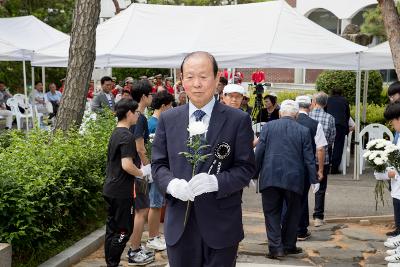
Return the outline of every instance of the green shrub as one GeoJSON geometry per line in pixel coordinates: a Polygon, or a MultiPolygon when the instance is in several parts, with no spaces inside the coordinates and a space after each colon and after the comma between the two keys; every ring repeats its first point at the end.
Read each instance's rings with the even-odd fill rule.
{"type": "Polygon", "coordinates": [[[109,137],[115,125],[115,119],[111,113],[98,115],[96,121],[88,121],[84,135],[77,130],[72,130],[66,133],[59,132],[51,133],[36,128],[24,136],[15,130],[8,134],[9,140],[0,154],[3,169],[0,173],[0,242],[11,242],[15,254],[22,252],[26,254],[32,253],[36,250],[63,239],[64,235],[88,219],[96,217],[96,211],[103,203],[101,192],[105,174],[107,146],[109,137]]]}
{"type": "MultiPolygon", "coordinates": [[[[338,71],[325,71],[320,74],[317,79],[316,84],[316,89],[319,91],[323,91],[329,94],[333,88],[338,88],[343,90],[343,94],[347,99],[351,103],[355,103],[356,81],[356,73],[352,71],[338,71]]],[[[381,95],[383,84],[383,80],[381,74],[377,71],[369,71],[368,88],[368,103],[372,103],[381,104],[381,95]]],[[[361,83],[363,87],[364,73],[363,71],[362,76],[362,81],[361,83]]],[[[362,91],[361,93],[361,100],[362,98],[362,91]]]]}
{"type": "MultiPolygon", "coordinates": [[[[377,123],[383,124],[385,125],[386,124],[386,120],[384,118],[383,114],[385,109],[385,105],[369,104],[367,105],[366,116],[366,124],[377,123]]],[[[350,112],[353,119],[355,118],[355,105],[351,105],[351,110],[350,112]]],[[[362,124],[362,117],[363,107],[361,104],[360,111],[360,121],[362,124]]]]}

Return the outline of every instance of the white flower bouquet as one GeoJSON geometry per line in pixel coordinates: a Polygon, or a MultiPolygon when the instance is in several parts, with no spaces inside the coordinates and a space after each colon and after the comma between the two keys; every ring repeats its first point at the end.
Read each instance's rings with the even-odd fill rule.
{"type": "Polygon", "coordinates": [[[377,181],[375,188],[375,192],[376,210],[379,200],[384,206],[384,192],[388,187],[388,183],[384,180],[388,180],[386,172],[390,169],[399,169],[400,165],[400,152],[399,148],[391,142],[387,140],[383,139],[377,139],[369,141],[366,147],[367,151],[362,155],[365,159],[374,169],[375,179],[376,177],[377,181]]]}

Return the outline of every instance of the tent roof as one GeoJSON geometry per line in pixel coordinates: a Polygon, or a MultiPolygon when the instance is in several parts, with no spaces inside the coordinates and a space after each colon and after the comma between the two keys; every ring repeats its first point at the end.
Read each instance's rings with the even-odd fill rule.
{"type": "Polygon", "coordinates": [[[361,69],[365,70],[388,69],[394,69],[394,65],[391,50],[388,41],[385,42],[380,44],[376,46],[369,49],[361,54],[361,69]]]}
{"type": "Polygon", "coordinates": [[[23,17],[0,18],[0,36],[1,40],[18,49],[20,57],[14,53],[14,56],[7,56],[7,50],[3,47],[0,46],[0,58],[6,58],[4,60],[30,60],[32,55],[33,51],[46,47],[58,41],[68,39],[68,35],[61,32],[55,29],[33,16],[21,16],[23,17]]]}
{"type": "Polygon", "coordinates": [[[23,60],[24,58],[24,56],[21,50],[9,43],[3,40],[0,40],[0,61],[6,61],[19,60],[23,60]]]}
{"type": "MultiPolygon", "coordinates": [[[[284,1],[267,2],[229,6],[180,6],[133,4],[127,9],[104,23],[100,24],[97,29],[96,66],[109,67],[159,67],[163,68],[178,67],[185,55],[193,51],[208,51],[216,57],[220,67],[254,67],[352,69],[357,69],[357,57],[356,52],[363,51],[367,47],[360,46],[344,39],[328,31],[299,14],[284,1]]],[[[60,43],[56,46],[41,50],[34,56],[33,65],[56,66],[53,60],[56,58],[57,66],[67,66],[68,51],[66,43],[60,43]]]]}
{"type": "Polygon", "coordinates": [[[313,11],[320,8],[325,9],[331,12],[340,19],[350,19],[361,10],[366,7],[374,4],[378,4],[376,0],[333,0],[335,1],[329,0],[297,0],[296,4],[296,8],[298,12],[304,15],[308,15],[313,11]]]}

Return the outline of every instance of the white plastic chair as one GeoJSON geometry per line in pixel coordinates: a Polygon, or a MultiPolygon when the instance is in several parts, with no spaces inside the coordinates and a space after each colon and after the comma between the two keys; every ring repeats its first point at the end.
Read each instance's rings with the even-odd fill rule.
{"type": "Polygon", "coordinates": [[[374,123],[368,125],[361,131],[359,136],[360,140],[359,153],[360,164],[360,168],[359,173],[362,174],[362,172],[365,168],[365,161],[363,157],[363,155],[366,151],[365,146],[369,141],[376,139],[380,139],[384,138],[384,134],[388,135],[391,142],[392,140],[393,142],[394,137],[391,131],[385,126],[381,124],[379,124],[374,123]],[[368,134],[368,138],[365,143],[363,136],[366,134],[368,134]]]}
{"type": "Polygon", "coordinates": [[[254,131],[254,136],[258,136],[260,134],[262,127],[266,122],[259,122],[261,123],[256,123],[252,125],[253,133],[254,131]]]}
{"type": "Polygon", "coordinates": [[[7,105],[11,107],[11,110],[13,114],[16,118],[17,124],[17,129],[20,130],[22,125],[24,121],[31,119],[33,125],[33,112],[32,107],[31,105],[26,103],[27,102],[21,102],[21,98],[17,98],[13,97],[7,100],[7,105]],[[19,106],[25,109],[25,113],[21,113],[19,106]]]}
{"type": "Polygon", "coordinates": [[[347,167],[351,166],[350,165],[351,150],[351,146],[352,134],[354,132],[349,132],[349,134],[345,136],[344,148],[343,149],[341,162],[339,166],[339,170],[341,170],[343,175],[346,175],[347,171],[347,167]]]}

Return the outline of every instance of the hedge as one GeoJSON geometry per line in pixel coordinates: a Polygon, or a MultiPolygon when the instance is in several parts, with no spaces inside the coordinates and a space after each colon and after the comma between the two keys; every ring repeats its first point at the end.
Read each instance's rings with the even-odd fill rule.
{"type": "MultiPolygon", "coordinates": [[[[328,95],[333,88],[338,88],[343,90],[343,96],[345,96],[350,103],[355,103],[356,79],[356,73],[352,71],[333,71],[329,70],[321,73],[318,77],[316,81],[316,89],[319,91],[325,91],[328,95]]],[[[381,94],[383,86],[383,80],[381,74],[377,71],[369,71],[368,88],[368,97],[367,99],[368,103],[372,103],[381,104],[382,99],[381,94]]],[[[362,81],[361,83],[363,87],[364,73],[363,71],[362,76],[362,81]]],[[[362,94],[361,97],[362,100],[362,94]]]]}
{"type": "Polygon", "coordinates": [[[105,174],[107,146],[109,137],[115,125],[115,119],[110,112],[97,117],[96,121],[91,120],[87,123],[85,133],[80,133],[77,129],[64,133],[60,132],[50,133],[36,128],[25,135],[17,131],[7,132],[0,140],[1,149],[0,156],[1,167],[0,178],[0,242],[7,242],[12,244],[14,253],[31,254],[36,250],[55,243],[70,231],[88,219],[97,217],[96,210],[103,206],[102,193],[102,186],[105,174]]]}

